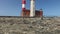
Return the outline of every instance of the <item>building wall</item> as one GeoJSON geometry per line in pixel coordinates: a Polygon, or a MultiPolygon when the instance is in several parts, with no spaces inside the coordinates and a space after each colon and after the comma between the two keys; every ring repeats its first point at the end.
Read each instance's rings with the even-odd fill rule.
{"type": "MultiPolygon", "coordinates": [[[[29,17],[30,15],[30,10],[26,10],[22,11],[22,16],[29,17]]],[[[43,16],[43,12],[41,11],[36,10],[35,12],[35,16],[38,17],[39,16],[43,16]]]]}

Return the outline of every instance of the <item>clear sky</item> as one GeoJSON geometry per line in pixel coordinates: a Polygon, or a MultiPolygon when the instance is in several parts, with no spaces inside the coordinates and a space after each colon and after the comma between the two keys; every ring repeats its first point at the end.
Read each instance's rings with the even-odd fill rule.
{"type": "MultiPolygon", "coordinates": [[[[20,16],[21,12],[21,8],[22,4],[21,6],[22,0],[0,0],[0,16],[20,16]]],[[[40,10],[40,8],[42,8],[45,16],[60,16],[60,0],[35,0],[35,2],[36,10],[40,10]]],[[[30,0],[25,0],[27,1],[26,8],[29,9],[30,9],[30,0]]]]}

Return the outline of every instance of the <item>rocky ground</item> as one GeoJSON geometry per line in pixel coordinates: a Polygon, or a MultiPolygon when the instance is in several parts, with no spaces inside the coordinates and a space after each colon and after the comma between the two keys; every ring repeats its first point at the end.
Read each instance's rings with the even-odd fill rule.
{"type": "Polygon", "coordinates": [[[45,18],[42,20],[39,18],[6,18],[0,17],[0,34],[60,34],[60,17],[50,18],[45,18]]]}

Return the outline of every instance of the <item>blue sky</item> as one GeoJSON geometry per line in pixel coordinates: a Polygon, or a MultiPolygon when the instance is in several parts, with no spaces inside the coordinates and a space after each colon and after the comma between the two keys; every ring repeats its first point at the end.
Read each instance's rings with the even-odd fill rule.
{"type": "MultiPolygon", "coordinates": [[[[20,16],[21,12],[21,10],[22,6],[21,8],[22,4],[21,6],[22,0],[0,0],[0,16],[20,16]]],[[[35,2],[36,10],[40,10],[40,8],[42,8],[44,13],[44,16],[60,16],[60,0],[35,0],[35,2]]],[[[30,9],[30,0],[25,0],[27,1],[26,8],[29,9],[30,9]]]]}

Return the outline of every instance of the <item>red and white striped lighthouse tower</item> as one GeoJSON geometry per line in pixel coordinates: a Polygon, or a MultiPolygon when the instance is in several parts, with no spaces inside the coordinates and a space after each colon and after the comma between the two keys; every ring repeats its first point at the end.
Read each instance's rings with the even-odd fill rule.
{"type": "Polygon", "coordinates": [[[23,12],[26,8],[25,9],[26,1],[27,0],[22,0],[22,10],[23,12]]]}
{"type": "Polygon", "coordinates": [[[26,10],[25,6],[26,4],[26,0],[22,0],[22,16],[24,16],[24,11],[26,10]]]}

